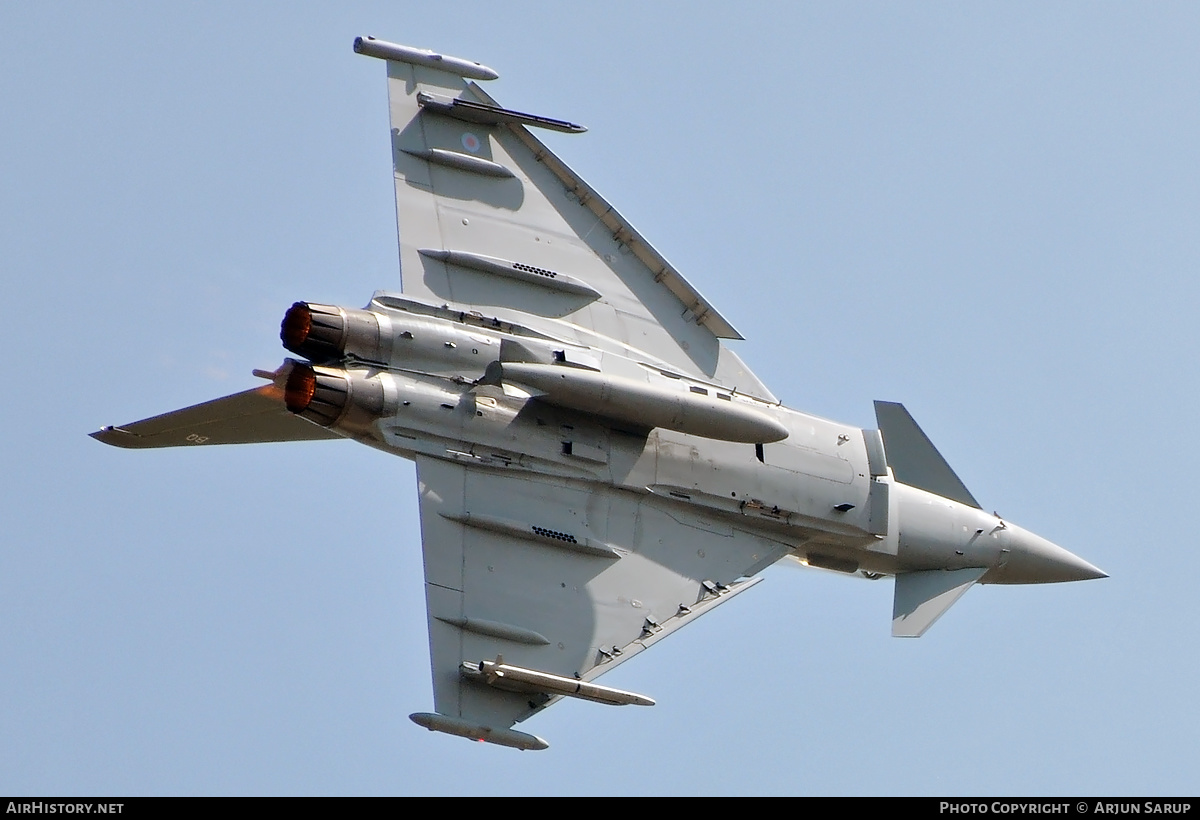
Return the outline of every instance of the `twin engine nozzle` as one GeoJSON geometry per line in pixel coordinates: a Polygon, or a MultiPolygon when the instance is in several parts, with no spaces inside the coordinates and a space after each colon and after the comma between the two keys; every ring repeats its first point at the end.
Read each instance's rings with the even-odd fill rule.
{"type": "Polygon", "coordinates": [[[289,411],[326,427],[336,424],[341,428],[351,431],[368,427],[385,412],[385,387],[379,375],[363,370],[345,370],[315,366],[305,363],[294,363],[287,377],[284,389],[284,402],[289,411]]]}
{"type": "MultiPolygon", "coordinates": [[[[377,316],[371,312],[297,301],[287,311],[281,324],[280,338],[286,349],[316,364],[339,362],[348,356],[369,361],[378,359],[380,349],[380,328],[377,316]]],[[[318,367],[305,363],[295,363],[288,376],[285,387],[285,403],[289,411],[327,427],[339,422],[354,422],[355,411],[376,415],[383,410],[383,390],[378,380],[337,368],[318,367]]]]}
{"type": "Polygon", "coordinates": [[[473,362],[482,373],[479,353],[494,343],[478,334],[471,337],[433,318],[406,315],[399,326],[386,313],[306,302],[295,302],[286,312],[280,327],[280,339],[287,350],[309,361],[292,363],[285,379],[284,398],[288,410],[325,427],[336,427],[343,432],[364,433],[389,409],[395,411],[396,385],[389,373],[397,347],[402,351],[403,362],[431,370],[451,370],[457,373],[468,372],[473,362]]]}
{"type": "MultiPolygon", "coordinates": [[[[334,306],[296,302],[287,311],[281,324],[280,337],[285,348],[314,362],[329,362],[339,360],[345,355],[349,324],[344,310],[334,306]]],[[[350,393],[349,379],[324,369],[319,373],[309,364],[295,363],[289,373],[285,387],[285,404],[289,411],[327,427],[336,422],[345,413],[350,393]]]]}
{"type": "Polygon", "coordinates": [[[316,363],[326,363],[340,360],[347,355],[368,361],[379,360],[381,347],[381,333],[377,315],[367,310],[349,310],[340,307],[296,301],[287,312],[281,324],[280,338],[285,348],[316,363]]]}
{"type": "MultiPolygon", "coordinates": [[[[281,324],[280,338],[286,349],[317,364],[340,361],[348,355],[367,360],[378,358],[380,331],[377,317],[368,311],[296,301],[287,311],[281,324]]],[[[295,363],[287,377],[284,398],[288,411],[327,427],[339,422],[353,422],[356,411],[377,416],[383,409],[383,389],[378,380],[337,368],[316,367],[306,363],[295,363]]]]}
{"type": "Polygon", "coordinates": [[[295,364],[286,381],[287,409],[321,425],[351,429],[379,418],[384,409],[385,382],[394,400],[395,386],[388,373],[394,363],[446,378],[456,384],[513,385],[537,397],[542,403],[639,429],[660,427],[705,438],[758,444],[785,440],[790,432],[765,403],[751,401],[709,385],[689,384],[676,379],[626,376],[601,371],[599,359],[592,364],[569,364],[591,360],[583,350],[555,350],[549,341],[535,351],[440,318],[407,315],[397,324],[386,314],[297,301],[286,313],[279,331],[284,347],[312,362],[295,364]]]}
{"type": "Polygon", "coordinates": [[[348,404],[349,392],[349,379],[325,372],[318,374],[310,364],[297,363],[292,367],[286,382],[284,395],[285,405],[289,411],[325,426],[330,426],[340,418],[348,404]]]}

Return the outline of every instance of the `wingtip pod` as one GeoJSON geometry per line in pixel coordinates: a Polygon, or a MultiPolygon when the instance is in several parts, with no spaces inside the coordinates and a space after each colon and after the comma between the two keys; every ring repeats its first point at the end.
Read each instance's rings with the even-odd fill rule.
{"type": "Polygon", "coordinates": [[[431,731],[437,731],[473,740],[487,742],[524,750],[543,750],[549,747],[548,742],[537,736],[510,729],[494,728],[467,720],[434,713],[414,713],[409,716],[414,723],[431,731]]]}
{"type": "Polygon", "coordinates": [[[355,52],[366,56],[424,66],[448,72],[465,78],[479,80],[495,80],[499,75],[494,70],[480,63],[430,51],[397,44],[381,40],[368,36],[355,37],[353,47],[355,52]]]}

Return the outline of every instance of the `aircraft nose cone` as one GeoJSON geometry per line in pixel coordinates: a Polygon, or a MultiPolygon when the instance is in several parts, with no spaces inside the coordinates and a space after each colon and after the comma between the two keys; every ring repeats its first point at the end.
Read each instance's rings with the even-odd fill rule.
{"type": "Polygon", "coordinates": [[[1040,536],[1016,526],[1008,524],[1009,558],[1003,570],[1004,583],[1051,583],[1106,578],[1107,574],[1085,560],[1040,536]]]}

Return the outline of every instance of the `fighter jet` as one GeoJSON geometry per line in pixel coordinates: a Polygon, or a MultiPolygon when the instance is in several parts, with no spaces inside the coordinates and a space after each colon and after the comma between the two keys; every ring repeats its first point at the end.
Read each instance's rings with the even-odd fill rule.
{"type": "Polygon", "coordinates": [[[611,706],[654,704],[650,697],[597,683],[601,675],[759,582],[762,570],[785,558],[841,573],[894,578],[893,636],[919,637],[973,585],[1062,582],[1105,577],[1093,564],[982,508],[902,405],[876,401],[874,430],[835,422],[786,408],[723,341],[743,337],[637,230],[534,135],[539,128],[574,135],[587,130],[576,123],[502,108],[478,85],[498,74],[476,62],[365,37],[354,40],[355,52],[386,62],[402,291],[377,291],[363,309],[299,301],[286,310],[279,335],[290,357],[257,388],[92,435],[124,449],[345,438],[416,462],[435,711],[410,715],[423,728],[522,749],[544,749],[547,741],[513,728],[564,696],[611,706]]]}

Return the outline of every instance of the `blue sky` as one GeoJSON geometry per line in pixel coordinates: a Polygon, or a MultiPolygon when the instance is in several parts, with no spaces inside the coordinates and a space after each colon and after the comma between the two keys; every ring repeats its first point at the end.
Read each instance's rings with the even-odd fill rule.
{"type": "Polygon", "coordinates": [[[336,11],[296,5],[0,4],[0,239],[8,373],[0,487],[0,792],[38,794],[1188,794],[1197,791],[1197,550],[1194,540],[1200,234],[1200,11],[1192,4],[697,4],[409,3],[342,3],[336,11]],[[870,427],[872,398],[903,401],[982,504],[1105,568],[1111,579],[1070,585],[974,588],[920,641],[890,639],[891,584],[775,567],[758,587],[608,675],[603,682],[656,697],[652,710],[563,702],[520,727],[550,740],[549,751],[524,753],[421,731],[406,716],[431,707],[413,465],[345,442],[130,453],[101,446],[86,433],[253,386],[250,370],[279,365],[278,320],[294,300],[357,305],[398,282],[383,65],[350,50],[362,33],[483,61],[501,74],[486,90],[507,106],[589,125],[585,136],[548,135],[546,142],[622,211],[746,337],[736,350],[789,406],[870,427]]]}

